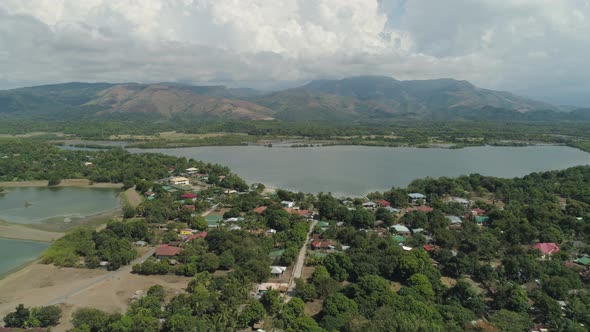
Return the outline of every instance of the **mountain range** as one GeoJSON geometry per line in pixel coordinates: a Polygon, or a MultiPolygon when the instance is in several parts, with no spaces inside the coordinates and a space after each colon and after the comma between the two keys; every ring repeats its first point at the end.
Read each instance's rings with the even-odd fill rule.
{"type": "Polygon", "coordinates": [[[348,123],[367,121],[418,120],[460,120],[590,120],[590,113],[586,110],[572,110],[508,93],[479,88],[466,81],[447,79],[401,81],[390,77],[378,76],[359,76],[336,80],[317,80],[296,88],[267,93],[249,89],[232,89],[221,86],[195,86],[173,83],[144,84],[130,83],[113,84],[109,83],[80,83],[76,82],[23,88],[0,91],[0,117],[23,117],[40,120],[63,119],[104,119],[115,116],[122,118],[143,115],[164,119],[178,116],[201,120],[276,120],[292,122],[325,122],[348,123]]]}

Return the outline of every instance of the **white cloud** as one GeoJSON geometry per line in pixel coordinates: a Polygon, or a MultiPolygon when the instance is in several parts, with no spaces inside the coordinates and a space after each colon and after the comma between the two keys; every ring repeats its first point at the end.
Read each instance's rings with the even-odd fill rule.
{"type": "Polygon", "coordinates": [[[3,0],[0,4],[0,85],[15,85],[69,81],[170,81],[179,80],[193,82],[238,80],[254,84],[266,81],[297,80],[365,74],[381,74],[403,79],[450,77],[469,80],[484,87],[520,91],[537,96],[558,99],[560,94],[573,99],[572,103],[585,101],[582,91],[590,86],[586,78],[590,73],[586,58],[590,51],[590,0],[455,0],[441,1],[419,0],[87,0],[3,0]]]}

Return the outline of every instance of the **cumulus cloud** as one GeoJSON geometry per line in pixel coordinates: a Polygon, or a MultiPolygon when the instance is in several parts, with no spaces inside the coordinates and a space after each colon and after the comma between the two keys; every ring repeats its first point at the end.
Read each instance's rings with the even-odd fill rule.
{"type": "Polygon", "coordinates": [[[450,77],[469,80],[483,87],[515,91],[561,103],[590,104],[588,76],[590,70],[586,58],[590,51],[590,0],[451,0],[445,1],[411,0],[118,0],[3,0],[0,4],[0,87],[70,81],[139,81],[225,82],[262,87],[282,81],[303,81],[318,78],[334,78],[364,74],[379,74],[404,79],[450,77]]]}

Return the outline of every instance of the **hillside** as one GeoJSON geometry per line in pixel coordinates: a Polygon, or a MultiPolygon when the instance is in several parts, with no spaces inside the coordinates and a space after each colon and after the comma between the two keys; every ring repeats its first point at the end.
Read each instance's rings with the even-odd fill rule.
{"type": "Polygon", "coordinates": [[[236,100],[211,96],[206,94],[198,94],[188,89],[173,86],[159,85],[124,84],[126,85],[117,85],[100,92],[94,100],[90,101],[87,105],[95,105],[105,108],[105,112],[134,113],[155,113],[167,117],[181,113],[189,115],[197,115],[207,118],[222,118],[244,120],[272,120],[272,110],[243,100],[236,100]]]}
{"type": "Polygon", "coordinates": [[[450,79],[400,81],[390,77],[376,76],[360,76],[337,80],[323,80],[313,81],[300,87],[266,94],[252,89],[230,89],[223,86],[196,86],[174,83],[144,84],[130,83],[117,84],[103,83],[68,83],[0,91],[0,117],[36,121],[65,120],[136,119],[144,114],[150,118],[163,120],[181,118],[199,122],[233,120],[279,120],[289,122],[320,122],[349,124],[363,122],[407,120],[430,120],[545,121],[565,120],[570,121],[589,121],[588,111],[566,109],[515,95],[508,92],[496,91],[479,88],[468,82],[450,79]]]}

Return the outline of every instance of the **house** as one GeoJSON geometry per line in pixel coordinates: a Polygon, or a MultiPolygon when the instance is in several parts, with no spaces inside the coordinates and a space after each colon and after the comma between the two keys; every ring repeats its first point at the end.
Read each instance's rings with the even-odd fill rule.
{"type": "Polygon", "coordinates": [[[378,200],[374,203],[376,203],[381,207],[390,207],[391,205],[392,204],[388,201],[383,199],[379,200],[378,200]]]}
{"type": "Polygon", "coordinates": [[[208,215],[204,217],[207,223],[209,228],[217,228],[222,222],[222,216],[216,215],[208,215]]]}
{"type": "Polygon", "coordinates": [[[552,243],[539,243],[535,244],[532,248],[540,251],[543,257],[554,254],[560,251],[560,247],[555,243],[551,242],[552,243]]]}
{"type": "Polygon", "coordinates": [[[334,249],[334,246],[331,240],[314,240],[311,245],[313,249],[334,249]]]}
{"type": "Polygon", "coordinates": [[[399,209],[391,207],[392,206],[388,206],[384,208],[386,209],[386,210],[391,213],[398,214],[401,212],[399,209]]]}
{"type": "Polygon", "coordinates": [[[95,165],[91,162],[84,162],[84,165],[87,167],[91,167],[95,165]]]}
{"type": "Polygon", "coordinates": [[[196,207],[193,205],[184,205],[182,208],[183,210],[194,211],[196,210],[196,207]]]}
{"type": "Polygon", "coordinates": [[[590,257],[586,256],[579,258],[574,261],[576,263],[582,265],[586,267],[590,266],[590,257]]]}
{"type": "Polygon", "coordinates": [[[480,225],[482,225],[489,220],[489,217],[487,216],[483,216],[479,215],[475,217],[475,222],[480,225]]]}
{"type": "Polygon", "coordinates": [[[448,202],[459,204],[467,208],[468,207],[473,203],[471,200],[466,199],[458,197],[451,197],[450,201],[448,202]]]}
{"type": "Polygon", "coordinates": [[[400,235],[395,235],[397,236],[393,236],[392,239],[393,240],[398,243],[403,243],[407,240],[406,239],[405,237],[400,235]]]}
{"type": "Polygon", "coordinates": [[[190,185],[190,182],[188,178],[184,177],[172,177],[169,179],[169,183],[172,185],[190,185]]]}
{"type": "Polygon", "coordinates": [[[241,227],[238,225],[234,225],[236,224],[232,225],[231,225],[229,229],[230,231],[234,231],[241,230],[241,227]]]}
{"type": "Polygon", "coordinates": [[[208,233],[205,231],[198,233],[188,236],[186,240],[187,242],[190,241],[194,240],[198,238],[206,238],[206,237],[208,233]]]}
{"type": "Polygon", "coordinates": [[[453,225],[457,224],[461,224],[462,222],[461,218],[460,218],[457,216],[452,215],[450,216],[446,216],[446,220],[447,218],[451,223],[453,225]]]}
{"type": "Polygon", "coordinates": [[[186,173],[193,175],[191,174],[195,174],[198,173],[199,169],[194,167],[190,167],[190,168],[185,169],[186,173]]]}
{"type": "Polygon", "coordinates": [[[303,217],[308,218],[312,218],[314,213],[308,210],[301,210],[290,208],[284,208],[285,211],[291,214],[296,214],[303,217]]]}
{"type": "Polygon", "coordinates": [[[270,267],[271,271],[271,275],[275,276],[281,276],[287,269],[287,267],[281,266],[272,266],[270,267]]]}
{"type": "Polygon", "coordinates": [[[254,212],[258,214],[262,214],[267,208],[266,206],[260,206],[256,208],[255,207],[254,212]]]}
{"type": "Polygon", "coordinates": [[[424,250],[428,252],[431,252],[439,248],[437,247],[439,246],[428,244],[427,244],[423,246],[424,250]]]}
{"type": "Polygon", "coordinates": [[[473,216],[484,215],[486,214],[486,211],[480,208],[473,208],[475,209],[471,209],[471,211],[470,211],[473,216]]]}
{"type": "Polygon", "coordinates": [[[184,193],[181,197],[183,200],[190,199],[194,201],[197,197],[197,194],[191,193],[184,193]]]}
{"type": "Polygon", "coordinates": [[[371,209],[376,208],[377,204],[373,202],[366,202],[362,204],[363,208],[366,208],[371,209]]]}
{"type": "Polygon", "coordinates": [[[434,209],[432,207],[424,205],[422,205],[420,206],[413,207],[406,209],[407,214],[408,213],[409,213],[417,211],[426,212],[424,213],[432,212],[434,209]]]}
{"type": "Polygon", "coordinates": [[[172,246],[165,244],[164,244],[157,247],[156,247],[154,255],[157,258],[168,258],[177,256],[181,251],[182,249],[178,247],[172,246]]]}
{"type": "Polygon", "coordinates": [[[423,201],[426,202],[427,198],[426,196],[420,193],[410,193],[409,195],[408,193],[409,201],[410,203],[415,205],[418,204],[419,201],[423,201]]]}
{"type": "Polygon", "coordinates": [[[329,227],[329,223],[325,221],[321,221],[317,223],[316,227],[325,228],[329,227]]]}
{"type": "Polygon", "coordinates": [[[410,235],[410,230],[405,226],[400,224],[396,224],[396,225],[391,226],[390,229],[392,228],[396,231],[395,232],[401,235],[405,235],[408,236],[410,235]]]}
{"type": "Polygon", "coordinates": [[[268,291],[269,290],[276,290],[282,293],[284,293],[288,291],[288,284],[286,283],[261,283],[256,286],[256,292],[259,293],[263,293],[268,291]]]}
{"type": "Polygon", "coordinates": [[[285,208],[293,208],[295,205],[295,203],[291,201],[281,201],[281,205],[285,208]]]}

